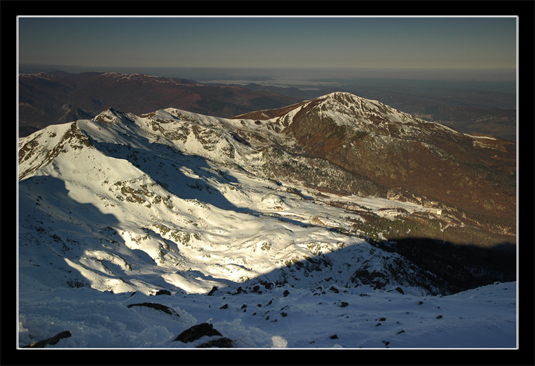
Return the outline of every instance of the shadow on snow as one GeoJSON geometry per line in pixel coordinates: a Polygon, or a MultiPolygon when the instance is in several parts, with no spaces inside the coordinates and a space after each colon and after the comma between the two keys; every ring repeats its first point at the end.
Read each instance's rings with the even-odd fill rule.
{"type": "Polygon", "coordinates": [[[516,280],[516,244],[505,243],[488,248],[472,245],[451,243],[440,240],[421,238],[406,238],[402,239],[370,243],[371,249],[367,257],[359,257],[358,248],[358,244],[296,262],[259,276],[243,283],[232,285],[252,288],[259,284],[269,287],[288,284],[294,288],[307,283],[308,287],[313,284],[327,288],[331,285],[350,288],[366,284],[376,289],[387,290],[397,289],[402,292],[403,287],[416,287],[431,295],[448,295],[491,284],[497,282],[508,282],[516,280]]]}
{"type": "MultiPolygon", "coordinates": [[[[286,265],[241,283],[235,283],[205,276],[203,278],[228,283],[230,287],[279,286],[284,285],[310,287],[327,286],[354,287],[365,285],[378,289],[390,289],[408,287],[418,287],[430,294],[450,294],[497,282],[507,282],[516,280],[516,245],[507,243],[488,248],[471,245],[458,245],[440,240],[417,238],[404,238],[387,241],[356,244],[331,252],[318,254],[299,261],[289,259],[286,265]]],[[[80,258],[88,250],[106,250],[105,247],[114,247],[112,253],[120,253],[121,259],[137,268],[149,264],[158,267],[155,262],[146,252],[128,248],[124,240],[111,226],[119,222],[114,215],[102,213],[97,207],[89,203],[79,203],[71,198],[64,182],[56,178],[40,176],[30,178],[20,182],[20,227],[22,234],[31,231],[35,241],[43,240],[52,250],[47,258],[36,258],[40,254],[25,250],[31,243],[21,242],[21,258],[24,266],[48,265],[51,261],[61,270],[70,273],[71,268],[56,258],[58,253],[69,251],[69,257],[80,258]],[[50,206],[54,207],[54,211],[47,211],[50,206]],[[34,261],[31,265],[27,262],[30,258],[34,261]],[[52,238],[44,239],[47,234],[52,238]]],[[[105,265],[114,273],[112,277],[144,282],[153,287],[169,288],[170,284],[166,282],[155,272],[153,276],[127,274],[124,268],[108,260],[105,265]]],[[[169,190],[176,194],[185,194],[184,186],[202,181],[186,176],[176,168],[170,173],[159,174],[174,174],[175,180],[171,179],[169,190]]],[[[235,207],[219,193],[209,193],[210,203],[243,212],[243,209],[235,207]]],[[[180,253],[176,244],[153,231],[149,231],[150,235],[157,241],[162,241],[180,253]]],[[[191,198],[199,198],[196,192],[190,191],[191,198]]],[[[213,179],[224,179],[214,174],[213,179]]],[[[77,276],[82,283],[86,280],[82,277],[77,276]]],[[[145,169],[151,169],[147,161],[145,169]]],[[[293,224],[304,225],[299,222],[289,222],[293,224]]],[[[262,215],[251,211],[247,213],[262,215]]]]}

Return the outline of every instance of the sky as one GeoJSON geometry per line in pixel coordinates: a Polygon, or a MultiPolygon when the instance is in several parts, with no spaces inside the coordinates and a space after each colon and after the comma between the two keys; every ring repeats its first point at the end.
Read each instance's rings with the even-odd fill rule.
{"type": "Polygon", "coordinates": [[[19,64],[82,66],[97,72],[99,67],[148,68],[302,68],[354,69],[358,68],[430,70],[434,69],[515,71],[517,60],[516,17],[294,17],[123,17],[119,18],[99,17],[19,17],[19,64]]]}

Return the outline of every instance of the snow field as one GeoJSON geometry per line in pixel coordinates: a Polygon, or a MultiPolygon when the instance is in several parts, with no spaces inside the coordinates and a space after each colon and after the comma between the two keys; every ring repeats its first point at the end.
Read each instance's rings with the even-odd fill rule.
{"type": "Polygon", "coordinates": [[[261,287],[262,294],[250,291],[237,293],[236,286],[221,289],[212,295],[177,293],[173,295],[148,296],[138,292],[119,294],[103,293],[88,289],[63,290],[59,289],[46,292],[21,293],[22,312],[19,319],[20,345],[28,344],[38,339],[43,339],[68,329],[73,336],[49,348],[192,348],[207,341],[210,337],[204,337],[190,344],[172,341],[176,336],[194,324],[209,322],[226,337],[231,338],[237,348],[426,348],[514,348],[516,339],[515,312],[510,306],[516,299],[515,283],[501,283],[449,296],[439,297],[421,297],[391,292],[375,291],[369,288],[349,289],[340,288],[338,293],[326,288],[314,289],[294,288],[287,286],[270,290],[261,287]],[[126,306],[146,302],[162,304],[173,309],[179,316],[170,315],[155,309],[126,306]]]}

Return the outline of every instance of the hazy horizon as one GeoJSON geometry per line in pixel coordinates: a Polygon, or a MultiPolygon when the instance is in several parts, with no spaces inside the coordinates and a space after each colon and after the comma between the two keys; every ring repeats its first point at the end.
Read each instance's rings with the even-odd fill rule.
{"type": "Polygon", "coordinates": [[[268,80],[278,75],[294,75],[298,78],[309,79],[334,78],[359,78],[429,80],[457,80],[499,82],[512,82],[516,80],[516,69],[502,68],[498,69],[440,68],[340,68],[318,67],[303,68],[289,67],[268,68],[254,67],[172,67],[114,66],[67,65],[57,64],[19,64],[21,72],[46,72],[55,70],[75,73],[86,72],[102,72],[141,73],[155,76],[172,77],[178,78],[195,75],[203,79],[225,77],[234,79],[245,78],[261,80],[268,80]]]}
{"type": "MultiPolygon", "coordinates": [[[[362,69],[261,69],[251,68],[247,69],[225,68],[165,68],[77,67],[61,65],[20,65],[20,73],[27,73],[59,71],[72,73],[95,72],[139,73],[154,76],[187,79],[206,84],[229,84],[246,86],[252,84],[288,88],[293,87],[303,90],[323,90],[328,89],[361,93],[363,90],[374,89],[406,91],[411,90],[423,95],[428,95],[436,90],[445,89],[453,91],[472,90],[495,93],[506,93],[512,96],[516,96],[517,88],[516,79],[511,80],[511,71],[502,70],[499,78],[495,72],[486,75],[482,70],[478,73],[471,70],[428,70],[362,69]]],[[[502,105],[514,109],[515,100],[511,100],[502,105]]]]}
{"type": "Polygon", "coordinates": [[[335,17],[313,17],[18,17],[19,64],[41,66],[62,65],[64,71],[74,72],[89,71],[105,71],[151,73],[157,76],[191,78],[201,81],[227,79],[293,78],[299,80],[348,78],[380,78],[422,80],[446,80],[515,81],[517,60],[517,21],[515,17],[335,17]]]}

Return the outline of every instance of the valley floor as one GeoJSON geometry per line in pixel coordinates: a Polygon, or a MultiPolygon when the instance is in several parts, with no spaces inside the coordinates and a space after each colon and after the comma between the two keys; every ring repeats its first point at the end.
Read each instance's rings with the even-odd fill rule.
{"type": "Polygon", "coordinates": [[[171,295],[148,296],[139,292],[115,294],[86,288],[74,289],[57,289],[39,292],[21,292],[19,300],[19,346],[21,347],[68,330],[72,336],[46,348],[193,348],[218,337],[205,336],[193,342],[185,343],[173,340],[182,332],[193,325],[208,322],[224,336],[232,340],[234,348],[357,348],[376,349],[393,348],[408,349],[433,348],[437,349],[464,348],[517,348],[516,281],[490,285],[447,296],[416,296],[393,291],[388,292],[375,290],[365,286],[357,288],[318,288],[313,290],[286,286],[278,288],[240,291],[236,288],[221,288],[211,295],[178,293],[171,295]],[[171,309],[171,313],[143,306],[127,306],[144,303],[162,304],[171,309]]]}

